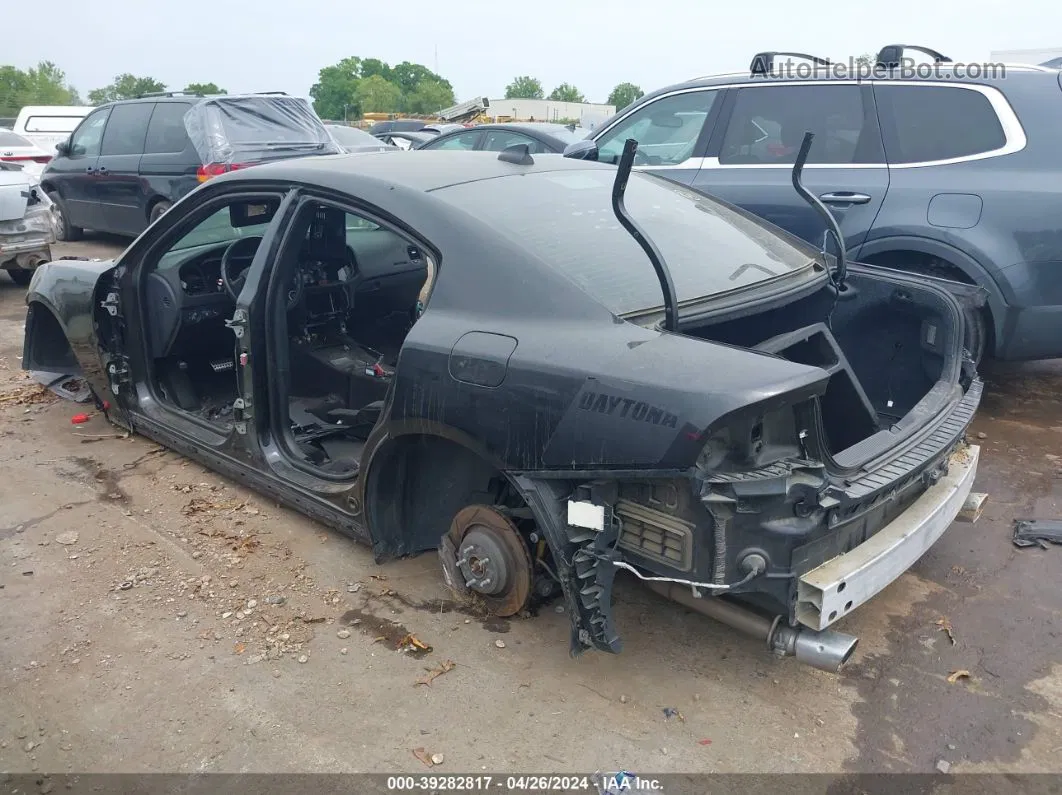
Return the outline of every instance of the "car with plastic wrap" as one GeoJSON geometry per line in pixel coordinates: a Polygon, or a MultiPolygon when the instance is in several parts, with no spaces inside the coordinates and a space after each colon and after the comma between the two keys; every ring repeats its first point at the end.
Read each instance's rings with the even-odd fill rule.
{"type": "Polygon", "coordinates": [[[85,229],[127,236],[137,235],[201,183],[216,175],[278,159],[343,152],[306,100],[281,93],[209,96],[179,92],[168,92],[108,103],[92,110],[57,148],[57,155],[47,164],[40,181],[56,205],[61,241],[79,240],[85,229]]]}
{"type": "Polygon", "coordinates": [[[737,208],[653,175],[630,171],[638,144],[631,139],[618,166],[531,153],[525,144],[500,152],[421,152],[415,157],[359,154],[271,163],[213,178],[169,211],[113,262],[53,262],[39,269],[30,284],[23,368],[81,372],[108,418],[370,545],[377,562],[437,549],[447,585],[497,616],[514,616],[561,598],[571,621],[571,652],[623,648],[612,614],[614,576],[624,570],[678,601],[764,639],[770,649],[834,671],[849,658],[858,639],[831,628],[914,564],[959,514],[971,493],[980,451],[964,439],[983,390],[964,341],[964,309],[985,299],[975,287],[852,263],[819,250],[737,208]]]}

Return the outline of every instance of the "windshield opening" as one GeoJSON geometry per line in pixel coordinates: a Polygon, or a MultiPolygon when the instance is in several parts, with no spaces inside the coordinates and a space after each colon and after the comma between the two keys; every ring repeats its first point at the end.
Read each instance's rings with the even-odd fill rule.
{"type": "MultiPolygon", "coordinates": [[[[644,251],[616,219],[610,202],[615,172],[612,168],[537,172],[460,184],[438,189],[433,193],[495,228],[561,272],[619,316],[658,309],[664,302],[656,274],[644,251]]],[[[637,172],[632,174],[624,197],[627,209],[660,250],[673,280],[680,305],[715,297],[812,269],[818,255],[814,250],[783,238],[761,223],[706,196],[659,177],[637,172]]]]}

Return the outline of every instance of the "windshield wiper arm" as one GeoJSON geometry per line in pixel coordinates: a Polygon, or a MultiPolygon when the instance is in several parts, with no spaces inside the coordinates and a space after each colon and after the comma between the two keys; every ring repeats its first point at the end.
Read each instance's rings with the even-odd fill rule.
{"type": "Polygon", "coordinates": [[[677,331],[677,299],[673,281],[662,255],[653,242],[642,230],[626,209],[624,202],[624,196],[638,146],[636,139],[630,138],[625,141],[612,191],[612,207],[619,222],[635,239],[645,252],[657,275],[663,293],[665,314],[664,329],[672,332],[677,331]]]}

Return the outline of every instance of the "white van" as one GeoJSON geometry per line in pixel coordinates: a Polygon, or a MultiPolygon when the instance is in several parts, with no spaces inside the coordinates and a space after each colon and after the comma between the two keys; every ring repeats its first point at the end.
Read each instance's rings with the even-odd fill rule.
{"type": "Polygon", "coordinates": [[[12,131],[30,140],[50,154],[54,153],[56,145],[68,138],[84,117],[95,108],[91,106],[26,106],[21,109],[15,121],[12,131]]]}

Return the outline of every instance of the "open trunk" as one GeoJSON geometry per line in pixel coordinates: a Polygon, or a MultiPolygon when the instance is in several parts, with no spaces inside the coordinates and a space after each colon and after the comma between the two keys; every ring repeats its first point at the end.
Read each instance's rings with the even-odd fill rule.
{"type": "Polygon", "coordinates": [[[963,333],[962,319],[955,302],[940,289],[901,275],[863,266],[852,266],[842,293],[827,286],[808,296],[762,311],[750,310],[736,317],[683,324],[681,331],[687,335],[759,351],[826,370],[831,374],[825,394],[819,400],[819,435],[835,468],[845,469],[856,467],[888,450],[961,395],[959,383],[963,333]]]}

